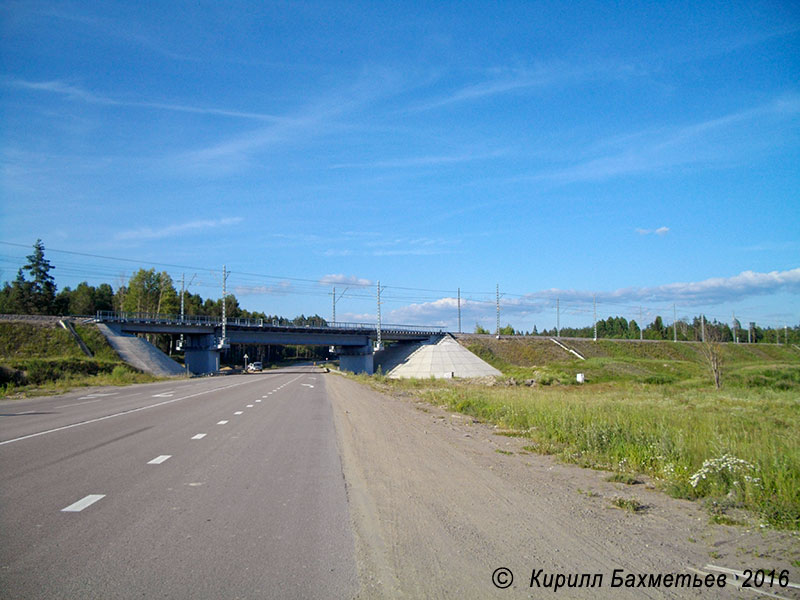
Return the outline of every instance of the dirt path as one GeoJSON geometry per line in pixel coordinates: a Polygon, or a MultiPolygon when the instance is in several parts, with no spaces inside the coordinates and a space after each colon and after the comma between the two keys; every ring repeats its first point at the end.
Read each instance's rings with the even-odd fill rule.
{"type": "MultiPolygon", "coordinates": [[[[613,570],[624,569],[624,575],[711,572],[707,564],[739,569],[789,569],[791,582],[798,582],[800,570],[787,561],[800,555],[797,534],[752,532],[739,528],[710,525],[708,515],[695,503],[675,500],[642,485],[627,486],[605,482],[606,474],[558,463],[550,457],[521,453],[522,440],[497,435],[493,428],[410,399],[386,397],[348,379],[333,374],[325,378],[332,402],[354,529],[361,589],[360,598],[535,598],[553,595],[553,588],[530,588],[532,572],[542,569],[537,581],[544,587],[548,576],[602,573],[602,587],[561,589],[559,595],[566,598],[756,598],[750,590],[737,591],[729,577],[726,588],[611,588],[613,570]],[[636,514],[611,506],[615,497],[636,498],[648,508],[636,514]],[[511,588],[499,589],[492,584],[492,572],[503,566],[515,575],[511,588]]],[[[800,598],[799,589],[762,588],[785,598],[800,598]]]]}

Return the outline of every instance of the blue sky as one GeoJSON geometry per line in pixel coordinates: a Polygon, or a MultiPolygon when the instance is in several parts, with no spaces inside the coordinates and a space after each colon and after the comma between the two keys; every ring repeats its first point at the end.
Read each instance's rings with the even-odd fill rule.
{"type": "Polygon", "coordinates": [[[500,285],[502,322],[523,329],[553,327],[559,297],[562,325],[591,324],[593,295],[597,295],[599,316],[654,317],[706,315],[776,326],[800,323],[800,14],[797,2],[710,3],[510,2],[411,3],[4,2],[0,4],[0,154],[0,265],[2,279],[11,280],[37,237],[44,241],[59,286],[107,282],[115,287],[140,266],[155,267],[192,280],[191,292],[219,297],[222,264],[232,272],[227,283],[245,308],[290,316],[317,313],[330,318],[332,286],[348,290],[337,304],[337,320],[374,321],[376,281],[384,285],[383,321],[456,326],[455,291],[462,288],[464,330],[479,322],[493,329],[495,285],[500,285]]]}

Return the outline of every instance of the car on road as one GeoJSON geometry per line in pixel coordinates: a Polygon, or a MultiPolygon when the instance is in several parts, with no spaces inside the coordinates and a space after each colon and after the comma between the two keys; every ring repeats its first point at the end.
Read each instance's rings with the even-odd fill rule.
{"type": "Polygon", "coordinates": [[[248,372],[259,372],[263,370],[262,363],[259,361],[255,361],[248,364],[247,369],[248,372]]]}

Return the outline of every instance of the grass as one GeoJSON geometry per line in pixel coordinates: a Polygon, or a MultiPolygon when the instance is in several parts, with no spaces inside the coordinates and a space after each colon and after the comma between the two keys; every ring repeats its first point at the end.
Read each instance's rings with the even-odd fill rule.
{"type": "MultiPolygon", "coordinates": [[[[416,397],[497,425],[500,429],[528,438],[524,451],[555,455],[565,461],[586,467],[613,471],[615,480],[627,483],[644,474],[672,497],[723,502],[757,515],[763,524],[800,531],[800,380],[800,352],[785,346],[725,345],[723,389],[715,391],[696,345],[671,343],[583,342],[595,350],[586,361],[559,358],[541,339],[527,355],[522,341],[488,339],[470,342],[472,350],[502,371],[504,376],[493,386],[454,380],[391,380],[384,377],[358,377],[363,381],[390,393],[416,397]],[[587,385],[575,384],[575,372],[586,372],[587,385]],[[544,356],[540,365],[511,363],[533,361],[544,356]],[[536,379],[536,385],[522,385],[536,379]]],[[[714,515],[713,503],[706,506],[719,522],[732,520],[730,516],[714,515]]]]}
{"type": "Polygon", "coordinates": [[[692,498],[733,496],[742,506],[759,514],[765,522],[780,527],[799,529],[800,522],[800,406],[796,394],[783,390],[728,390],[718,393],[708,390],[682,390],[667,386],[630,385],[618,386],[603,385],[566,388],[489,388],[481,386],[452,385],[425,390],[421,396],[429,401],[517,431],[534,442],[524,449],[546,454],[556,454],[567,462],[633,475],[640,473],[650,476],[674,497],[692,498]],[[727,455],[743,462],[720,460],[727,455]]]}
{"type": "Polygon", "coordinates": [[[607,481],[617,483],[622,483],[628,485],[634,485],[643,483],[633,475],[628,473],[618,473],[613,474],[606,479],[607,481]]]}
{"type": "Polygon", "coordinates": [[[0,324],[0,398],[41,395],[62,393],[74,387],[129,384],[157,381],[158,378],[139,372],[123,363],[97,328],[92,325],[75,325],[76,330],[93,354],[93,359],[85,356],[70,333],[59,326],[13,322],[0,324]]]}
{"type": "Polygon", "coordinates": [[[644,511],[646,507],[640,503],[637,499],[633,498],[627,499],[628,498],[617,497],[612,500],[611,503],[614,506],[635,514],[635,513],[644,511]]]}

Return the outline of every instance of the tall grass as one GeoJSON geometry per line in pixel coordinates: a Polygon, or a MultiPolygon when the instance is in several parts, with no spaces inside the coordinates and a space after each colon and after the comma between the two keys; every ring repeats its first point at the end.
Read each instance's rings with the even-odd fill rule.
{"type": "Polygon", "coordinates": [[[452,385],[425,390],[422,396],[429,401],[495,423],[531,439],[531,450],[558,455],[567,461],[590,467],[648,475],[659,481],[667,492],[676,497],[724,499],[727,503],[754,511],[767,523],[781,528],[800,529],[800,408],[800,401],[795,393],[778,390],[730,390],[720,393],[703,390],[644,385],[525,389],[515,388],[501,389],[470,385],[452,385]]]}

